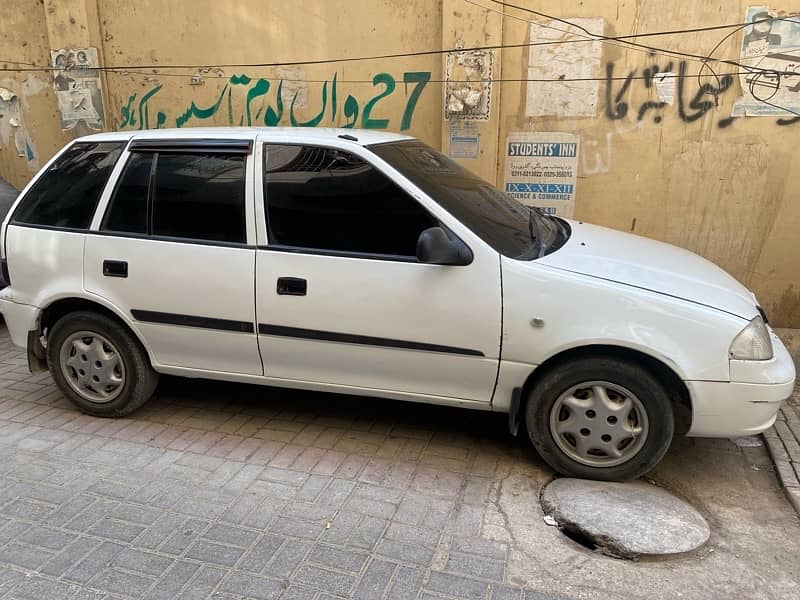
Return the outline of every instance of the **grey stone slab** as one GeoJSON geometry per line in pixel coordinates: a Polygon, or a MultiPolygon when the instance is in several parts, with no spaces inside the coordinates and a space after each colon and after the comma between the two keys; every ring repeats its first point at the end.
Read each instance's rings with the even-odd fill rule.
{"type": "Polygon", "coordinates": [[[247,551],[240,563],[237,566],[238,569],[255,573],[261,573],[267,564],[275,555],[281,547],[285,540],[285,538],[267,534],[263,536],[254,547],[247,551]]]}
{"type": "Polygon", "coordinates": [[[305,543],[291,542],[284,545],[267,565],[264,569],[264,574],[278,578],[289,579],[305,557],[312,545],[305,543]]]}
{"type": "Polygon", "coordinates": [[[366,553],[342,549],[330,546],[320,545],[316,545],[312,550],[307,560],[318,565],[335,569],[342,571],[347,571],[356,573],[360,572],[367,560],[368,556],[366,553]]]}
{"type": "Polygon", "coordinates": [[[155,582],[155,579],[111,568],[105,570],[92,579],[90,585],[93,587],[112,594],[119,595],[131,598],[142,598],[155,582]]]}
{"type": "Polygon", "coordinates": [[[631,557],[641,555],[667,555],[688,552],[705,544],[710,534],[709,525],[693,507],[657,486],[642,482],[615,483],[563,478],[556,480],[547,486],[542,495],[542,505],[545,513],[552,516],[561,527],[575,530],[595,541],[599,550],[614,556],[631,557]]]}
{"type": "Polygon", "coordinates": [[[186,557],[220,566],[231,567],[239,560],[244,553],[243,549],[210,542],[203,540],[197,540],[186,552],[186,557]]]}
{"type": "Polygon", "coordinates": [[[490,600],[524,600],[524,591],[521,589],[517,589],[506,586],[493,585],[491,591],[490,600]]]}
{"type": "Polygon", "coordinates": [[[381,538],[387,525],[388,521],[379,518],[366,516],[361,521],[353,530],[347,541],[347,545],[353,547],[369,550],[373,549],[381,538]]]}
{"type": "Polygon", "coordinates": [[[353,575],[348,575],[321,568],[313,565],[301,565],[291,581],[303,584],[328,592],[342,596],[348,596],[354,586],[356,579],[353,575]]]}
{"type": "Polygon", "coordinates": [[[35,525],[27,529],[23,535],[19,536],[18,540],[34,546],[39,546],[46,549],[54,551],[59,551],[78,538],[77,534],[49,527],[35,525]]]}
{"type": "Polygon", "coordinates": [[[203,538],[209,540],[243,548],[249,547],[258,537],[258,533],[253,531],[237,527],[221,524],[214,524],[203,534],[203,538]]]}
{"type": "Polygon", "coordinates": [[[434,554],[434,549],[416,544],[408,544],[386,539],[381,539],[376,546],[375,552],[379,555],[402,562],[427,566],[432,562],[434,554]]]}
{"type": "Polygon", "coordinates": [[[498,560],[505,560],[507,551],[507,545],[503,543],[482,538],[468,537],[453,537],[451,544],[451,550],[458,552],[472,554],[498,560]]]}
{"type": "Polygon", "coordinates": [[[173,563],[174,559],[172,558],[132,548],[127,548],[114,558],[114,565],[125,570],[139,572],[146,575],[157,577],[162,575],[173,563]]]}
{"type": "Polygon", "coordinates": [[[502,581],[504,577],[504,562],[488,559],[485,557],[451,552],[448,558],[446,571],[489,580],[502,581]]]}
{"type": "Polygon", "coordinates": [[[0,563],[5,563],[17,566],[25,569],[36,570],[53,556],[53,552],[39,547],[31,546],[14,541],[9,543],[4,547],[0,549],[0,563]]]}
{"type": "Polygon", "coordinates": [[[360,581],[353,595],[354,600],[372,600],[376,598],[383,598],[384,593],[389,585],[397,567],[394,563],[376,558],[374,558],[370,563],[360,581]]]}
{"type": "Polygon", "coordinates": [[[200,567],[198,564],[180,561],[173,564],[147,596],[147,600],[171,600],[177,597],[184,586],[194,575],[200,567]]]}
{"type": "Polygon", "coordinates": [[[425,570],[401,565],[398,569],[395,579],[386,597],[386,600],[416,600],[423,585],[425,570]]]}
{"type": "Polygon", "coordinates": [[[145,527],[140,525],[104,518],[99,522],[88,530],[91,535],[115,541],[130,543],[144,531],[145,527]]]}
{"type": "Polygon", "coordinates": [[[274,580],[257,577],[245,573],[237,572],[233,572],[224,582],[220,587],[220,590],[234,595],[238,597],[256,600],[273,600],[279,598],[283,589],[282,584],[274,580]]]}
{"type": "Polygon", "coordinates": [[[489,584],[487,583],[464,577],[436,571],[431,572],[425,587],[426,590],[451,596],[466,600],[485,600],[488,594],[489,584]]]}
{"type": "Polygon", "coordinates": [[[110,542],[104,542],[87,555],[65,575],[66,579],[86,584],[99,572],[111,565],[113,560],[124,548],[122,545],[110,542]]]}

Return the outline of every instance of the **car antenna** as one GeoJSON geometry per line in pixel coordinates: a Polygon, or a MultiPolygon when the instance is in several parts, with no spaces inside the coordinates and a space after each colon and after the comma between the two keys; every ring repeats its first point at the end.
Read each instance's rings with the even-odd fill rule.
{"type": "Polygon", "coordinates": [[[347,134],[338,135],[339,138],[351,141],[358,142],[358,138],[354,136],[347,134]]]}

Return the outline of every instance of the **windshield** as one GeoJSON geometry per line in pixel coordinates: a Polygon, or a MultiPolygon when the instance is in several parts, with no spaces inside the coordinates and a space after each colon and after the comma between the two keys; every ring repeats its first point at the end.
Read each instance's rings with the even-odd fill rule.
{"type": "Polygon", "coordinates": [[[523,260],[534,259],[559,249],[569,236],[569,226],[562,220],[542,214],[539,210],[521,204],[439,152],[416,140],[369,145],[369,149],[390,164],[499,253],[511,258],[523,260]]]}

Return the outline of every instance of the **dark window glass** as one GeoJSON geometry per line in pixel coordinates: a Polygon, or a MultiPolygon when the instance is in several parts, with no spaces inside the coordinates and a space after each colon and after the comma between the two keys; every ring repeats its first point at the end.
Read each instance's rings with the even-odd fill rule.
{"type": "Polygon", "coordinates": [[[102,229],[111,231],[147,234],[147,215],[148,193],[152,163],[155,155],[134,153],[130,157],[116,187],[102,224],[102,229]]]}
{"type": "Polygon", "coordinates": [[[83,229],[88,228],[100,197],[112,169],[124,146],[124,142],[89,143],[80,141],[67,149],[48,169],[27,193],[15,212],[13,220],[20,223],[68,228],[83,229]]]}
{"type": "Polygon", "coordinates": [[[423,229],[437,225],[428,212],[381,172],[354,155],[340,150],[319,147],[267,145],[265,163],[265,198],[270,244],[324,250],[414,257],[419,236],[423,229]]]}
{"type": "Polygon", "coordinates": [[[152,235],[224,242],[244,243],[246,239],[245,222],[245,156],[210,153],[158,153],[156,163],[152,215],[152,235]]]}
{"type": "Polygon", "coordinates": [[[369,149],[394,167],[499,253],[512,258],[531,259],[553,252],[562,246],[571,233],[566,221],[544,215],[538,211],[522,204],[462,167],[454,161],[419,141],[404,141],[370,145],[369,149]]]}

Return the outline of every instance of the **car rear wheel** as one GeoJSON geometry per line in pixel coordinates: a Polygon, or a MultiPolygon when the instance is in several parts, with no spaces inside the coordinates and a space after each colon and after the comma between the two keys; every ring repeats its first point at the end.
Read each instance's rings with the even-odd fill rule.
{"type": "Polygon", "coordinates": [[[151,397],[158,381],[158,375],[152,368],[146,353],[137,340],[119,323],[103,315],[92,312],[75,312],[63,316],[52,328],[48,335],[47,350],[48,367],[56,383],[67,398],[83,411],[92,415],[106,417],[119,417],[127,415],[139,408],[151,397]]]}
{"type": "Polygon", "coordinates": [[[597,357],[577,360],[563,364],[544,375],[531,389],[526,407],[526,423],[532,442],[539,453],[556,471],[568,476],[613,481],[634,479],[644,474],[657,464],[668,450],[674,430],[674,417],[669,396],[662,384],[650,371],[636,364],[618,359],[597,357]]]}

